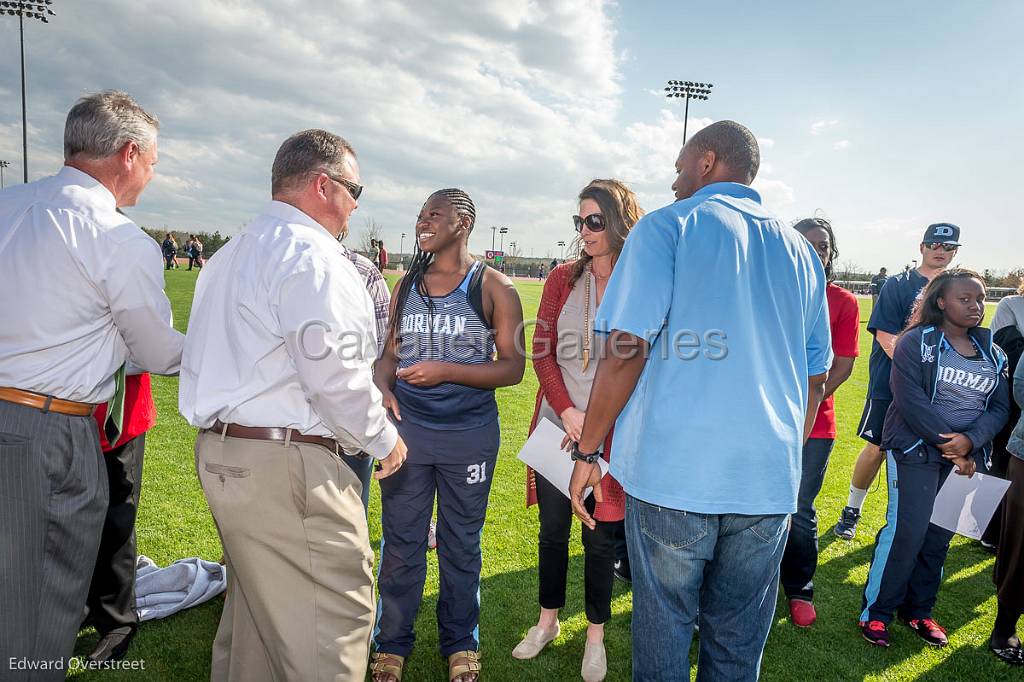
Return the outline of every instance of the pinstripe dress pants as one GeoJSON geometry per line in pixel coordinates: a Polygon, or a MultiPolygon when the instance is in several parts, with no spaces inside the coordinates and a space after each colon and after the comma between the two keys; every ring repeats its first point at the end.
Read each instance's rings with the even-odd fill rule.
{"type": "Polygon", "coordinates": [[[108,497],[108,484],[95,422],[90,416],[68,416],[0,401],[0,680],[64,680],[72,655],[98,550],[108,497]]]}

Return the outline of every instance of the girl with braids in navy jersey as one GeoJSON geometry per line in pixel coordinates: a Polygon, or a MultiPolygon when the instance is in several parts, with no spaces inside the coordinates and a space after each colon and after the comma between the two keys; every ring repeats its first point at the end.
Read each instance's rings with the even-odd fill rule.
{"type": "Polygon", "coordinates": [[[426,556],[431,512],[437,499],[437,536],[440,585],[437,609],[440,653],[448,659],[450,681],[475,682],[480,674],[478,627],[481,559],[480,539],[500,436],[494,389],[520,383],[525,367],[522,306],[512,282],[504,275],[471,258],[467,241],[475,223],[475,206],[465,191],[445,188],[430,195],[416,219],[416,253],[393,298],[388,344],[375,367],[375,380],[410,452],[404,467],[393,476],[381,480],[382,520],[381,562],[378,577],[379,597],[371,671],[376,682],[397,682],[414,643],[414,627],[426,575],[426,556]]]}
{"type": "Polygon", "coordinates": [[[880,445],[887,458],[888,505],[885,526],[879,531],[864,593],[861,627],[863,636],[874,645],[889,646],[888,625],[896,614],[920,637],[931,646],[946,646],[946,631],[931,617],[942,578],[942,569],[953,533],[930,522],[936,495],[951,472],[972,477],[977,467],[986,467],[990,461],[993,437],[1000,432],[1010,413],[1005,353],[993,342],[991,330],[981,327],[986,291],[982,278],[974,272],[957,269],[938,274],[928,285],[907,329],[901,334],[895,348],[890,382],[894,400],[887,411],[880,445]]]}

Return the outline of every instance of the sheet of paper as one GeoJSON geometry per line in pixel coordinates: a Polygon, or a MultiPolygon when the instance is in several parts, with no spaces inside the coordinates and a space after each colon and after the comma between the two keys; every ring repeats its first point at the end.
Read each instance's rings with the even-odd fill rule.
{"type": "MultiPolygon", "coordinates": [[[[560,448],[565,434],[560,428],[545,417],[540,422],[519,453],[518,458],[537,472],[569,498],[569,484],[574,465],[569,453],[560,448]]],[[[603,476],[608,472],[608,463],[601,458],[599,464],[603,476]]],[[[586,488],[584,495],[584,499],[591,494],[592,489],[586,488]]]]}
{"type": "Polygon", "coordinates": [[[1008,489],[1011,482],[991,475],[977,474],[970,478],[956,474],[954,470],[947,478],[935,499],[931,522],[941,527],[973,539],[979,539],[993,516],[996,508],[1008,489]]]}

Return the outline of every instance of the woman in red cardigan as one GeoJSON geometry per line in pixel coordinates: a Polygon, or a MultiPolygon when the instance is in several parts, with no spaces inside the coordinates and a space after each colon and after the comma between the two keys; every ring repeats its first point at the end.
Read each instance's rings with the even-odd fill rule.
{"type": "MultiPolygon", "coordinates": [[[[552,269],[543,290],[533,342],[534,366],[540,385],[531,431],[543,417],[564,429],[571,439],[579,440],[592,383],[603,349],[603,337],[594,334],[594,316],[627,234],[642,214],[634,193],[617,180],[594,180],[579,194],[579,215],[572,216],[578,233],[579,258],[552,269]]],[[[538,503],[540,522],[539,547],[539,598],[541,609],[538,624],[530,629],[511,655],[519,659],[531,659],[560,634],[558,611],[565,603],[569,539],[573,516],[568,497],[529,468],[527,472],[527,504],[538,503]]],[[[593,530],[581,528],[585,555],[585,607],[589,625],[581,672],[584,680],[604,680],[607,666],[603,642],[605,622],[610,619],[616,525],[624,518],[624,491],[614,479],[607,475],[601,482],[604,502],[595,504],[592,495],[587,503],[598,526],[593,530]]],[[[603,457],[608,460],[612,437],[610,433],[603,449],[603,457]]]]}

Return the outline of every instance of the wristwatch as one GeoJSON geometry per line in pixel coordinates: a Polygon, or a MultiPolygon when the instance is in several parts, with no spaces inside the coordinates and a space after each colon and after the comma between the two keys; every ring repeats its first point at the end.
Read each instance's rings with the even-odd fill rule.
{"type": "Polygon", "coordinates": [[[596,464],[600,456],[600,451],[588,454],[580,451],[578,443],[574,442],[571,454],[571,459],[574,461],[582,461],[591,464],[596,464]]]}

